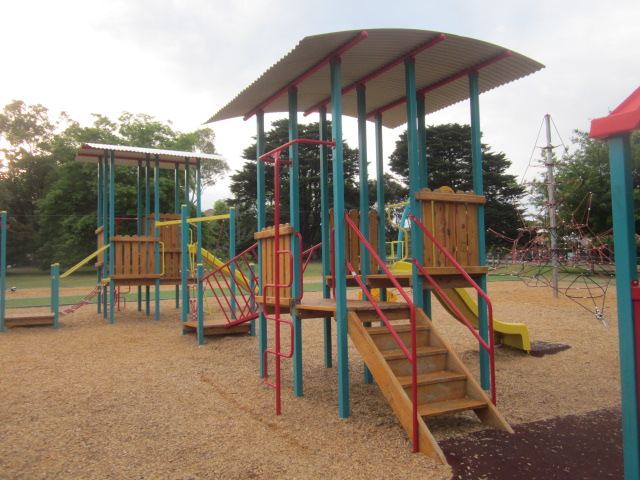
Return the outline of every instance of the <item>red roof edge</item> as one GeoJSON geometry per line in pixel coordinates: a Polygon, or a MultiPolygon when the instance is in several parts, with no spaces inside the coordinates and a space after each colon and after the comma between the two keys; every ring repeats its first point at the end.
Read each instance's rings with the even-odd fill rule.
{"type": "Polygon", "coordinates": [[[640,129],[640,87],[639,87],[616,108],[608,116],[592,120],[591,124],[590,137],[596,139],[605,140],[612,136],[640,129]]]}

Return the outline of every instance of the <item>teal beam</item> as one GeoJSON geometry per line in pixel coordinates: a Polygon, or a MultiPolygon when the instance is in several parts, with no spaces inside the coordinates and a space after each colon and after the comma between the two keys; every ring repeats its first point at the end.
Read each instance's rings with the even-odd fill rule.
{"type": "MultiPolygon", "coordinates": [[[[484,195],[482,163],[481,135],[479,101],[479,76],[477,72],[471,72],[469,76],[469,85],[471,120],[471,138],[473,191],[478,195],[484,195]]],[[[486,265],[486,250],[484,205],[478,205],[477,212],[478,238],[478,259],[481,266],[486,265]]],[[[489,338],[487,305],[484,299],[478,294],[478,330],[481,337],[487,343],[489,338]]],[[[490,368],[489,353],[480,347],[480,373],[481,387],[485,390],[490,390],[490,368]]],[[[487,275],[482,275],[477,283],[483,291],[487,293],[487,275]]]]}
{"type": "Polygon", "coordinates": [[[635,331],[631,288],[632,282],[638,280],[637,265],[637,248],[635,238],[635,213],[633,200],[634,196],[632,171],[633,167],[629,133],[609,138],[610,171],[616,268],[616,283],[618,318],[619,356],[621,381],[624,468],[626,479],[640,479],[640,433],[638,413],[638,401],[636,357],[639,346],[635,344],[635,331]]]}
{"type": "Polygon", "coordinates": [[[185,157],[185,169],[184,176],[185,180],[184,193],[184,203],[189,206],[190,204],[190,159],[187,157],[185,157]]]}
{"type": "MultiPolygon", "coordinates": [[[[108,217],[109,229],[109,240],[115,236],[115,151],[111,150],[109,158],[109,213],[108,217]]],[[[113,276],[115,272],[115,252],[111,251],[114,250],[110,248],[104,251],[109,253],[109,276],[110,280],[109,285],[109,324],[115,324],[115,283],[113,279],[113,276]]]]}
{"type": "MultiPolygon", "coordinates": [[[[174,173],[174,212],[176,215],[180,215],[181,196],[180,171],[180,167],[178,163],[176,163],[174,173]]],[[[178,309],[180,308],[180,286],[176,284],[175,289],[175,308],[178,309]]]]}
{"type": "Polygon", "coordinates": [[[60,268],[58,263],[51,265],[51,310],[54,316],[54,320],[53,327],[56,331],[59,327],[59,290],[60,272],[60,268]]]}
{"type": "MultiPolygon", "coordinates": [[[[188,274],[189,276],[189,255],[181,255],[181,271],[182,293],[182,301],[181,320],[183,324],[188,321],[189,309],[190,304],[189,301],[188,274]]],[[[188,211],[188,206],[184,203],[181,207],[181,246],[183,253],[188,251],[189,236],[188,211]]],[[[186,334],[186,331],[183,326],[182,335],[186,334]]]]}
{"type": "MultiPolygon", "coordinates": [[[[138,159],[137,172],[137,212],[136,231],[137,235],[141,236],[143,228],[143,220],[142,216],[143,212],[143,184],[142,161],[138,159]]],[[[137,297],[138,311],[142,313],[142,287],[138,285],[137,290],[137,297]]]]}
{"type": "Polygon", "coordinates": [[[5,325],[6,299],[5,295],[6,287],[6,254],[7,242],[6,238],[7,234],[7,212],[3,210],[0,214],[0,333],[5,331],[5,325]]]}
{"type": "MultiPolygon", "coordinates": [[[[330,208],[329,195],[329,175],[328,146],[324,145],[320,145],[320,175],[321,197],[321,230],[322,254],[323,298],[327,299],[331,298],[331,289],[325,280],[331,275],[330,234],[330,219],[329,212],[330,208]]],[[[323,319],[324,349],[324,364],[325,368],[332,368],[332,317],[326,317],[323,319]]],[[[321,106],[319,112],[319,139],[322,141],[327,141],[327,110],[325,106],[321,106]]]]}
{"type": "MultiPolygon", "coordinates": [[[[101,224],[103,228],[103,245],[109,244],[108,209],[108,193],[108,162],[109,157],[108,151],[105,151],[102,161],[102,222],[101,224]]],[[[109,259],[112,254],[109,249],[104,252],[103,259],[102,278],[109,278],[109,259]]],[[[108,303],[108,289],[103,289],[104,294],[101,294],[103,301],[103,318],[107,319],[108,303]]]]}
{"type": "MultiPolygon", "coordinates": [[[[368,171],[366,119],[367,118],[366,105],[366,89],[364,85],[358,85],[356,88],[357,98],[358,120],[358,142],[359,164],[359,203],[360,217],[359,228],[365,238],[369,241],[369,218],[368,171]]],[[[362,246],[360,259],[362,279],[366,281],[367,276],[370,274],[370,254],[368,250],[362,246]]],[[[364,368],[363,377],[364,383],[370,384],[373,383],[373,376],[365,363],[364,368]]],[[[363,326],[367,327],[371,326],[371,322],[365,322],[363,326]]]]}
{"type": "MultiPolygon", "coordinates": [[[[415,59],[410,57],[405,60],[405,80],[406,92],[407,126],[408,159],[409,165],[409,202],[411,210],[418,219],[421,220],[421,211],[416,195],[420,188],[420,169],[418,142],[417,109],[415,59]]],[[[414,302],[419,308],[424,308],[424,299],[422,278],[419,274],[416,266],[412,265],[412,274],[414,302]]],[[[412,254],[422,266],[424,264],[423,253],[423,235],[411,235],[411,248],[412,254]]]]}
{"type": "MultiPolygon", "coordinates": [[[[154,164],[154,207],[155,225],[160,219],[160,174],[159,155],[156,153],[154,164]]],[[[160,279],[158,278],[155,282],[155,320],[160,321],[160,279]]],[[[155,274],[161,274],[161,259],[160,244],[156,242],[155,247],[155,274]]],[[[154,235],[157,239],[160,235],[159,227],[156,226],[154,230],[154,235]]]]}
{"type": "MultiPolygon", "coordinates": [[[[378,234],[378,255],[383,262],[386,262],[386,233],[385,229],[386,221],[384,184],[384,167],[383,148],[382,125],[382,115],[378,112],[374,118],[376,153],[376,177],[377,181],[376,190],[376,199],[378,223],[377,236],[378,234]]],[[[387,292],[386,288],[380,288],[380,297],[381,301],[387,301],[387,292]]]]}
{"type": "Polygon", "coordinates": [[[199,263],[197,266],[197,309],[198,307],[197,315],[197,333],[198,345],[204,345],[205,342],[204,337],[204,292],[203,285],[201,281],[204,275],[203,263],[199,263]]]}
{"type": "Polygon", "coordinates": [[[335,263],[334,267],[336,287],[336,313],[338,389],[339,418],[347,418],[350,414],[350,407],[348,357],[348,331],[346,293],[346,257],[344,207],[344,159],[342,129],[341,63],[340,58],[333,58],[330,63],[331,85],[332,135],[336,145],[333,149],[333,180],[334,218],[334,238],[335,252],[334,259],[335,263]]]}
{"type": "MultiPolygon", "coordinates": [[[[196,217],[199,218],[202,216],[201,193],[201,159],[196,157],[196,217]]],[[[197,243],[196,252],[196,264],[203,264],[202,251],[202,222],[196,222],[196,239],[197,243]]]]}
{"type": "MultiPolygon", "coordinates": [[[[236,211],[235,207],[229,207],[229,259],[235,258],[236,254],[236,211]]],[[[230,264],[231,277],[230,281],[231,299],[232,318],[236,318],[237,303],[236,300],[236,291],[237,289],[235,276],[236,270],[236,263],[230,264]]],[[[254,329],[253,320],[250,328],[254,329]]]]}
{"type": "MultiPolygon", "coordinates": [[[[299,146],[295,144],[289,147],[289,157],[292,163],[289,169],[290,193],[290,223],[296,233],[300,232],[299,166],[299,146]]],[[[294,327],[293,382],[293,388],[295,396],[303,396],[303,385],[302,324],[301,320],[296,314],[295,304],[291,310],[292,319],[294,327]]],[[[289,142],[298,139],[297,103],[297,90],[294,86],[288,90],[289,112],[289,142]]],[[[300,277],[300,247],[295,236],[290,243],[293,256],[293,282],[292,287],[293,297],[297,299],[300,295],[302,279],[300,277]]]]}
{"type": "MultiPolygon", "coordinates": [[[[427,148],[426,125],[426,107],[424,94],[417,97],[418,155],[419,189],[428,188],[428,169],[427,148]]],[[[431,291],[428,289],[423,289],[422,303],[424,311],[428,317],[432,319],[431,296],[431,291]]],[[[417,257],[422,264],[424,264],[424,254],[422,249],[417,257]]],[[[399,225],[404,225],[404,221],[399,225]]]]}
{"type": "MultiPolygon", "coordinates": [[[[150,154],[146,154],[145,171],[145,214],[144,231],[146,236],[150,235],[151,194],[151,182],[150,173],[151,169],[150,158],[150,154]]],[[[148,317],[150,314],[150,285],[145,285],[145,313],[148,317]]]]}
{"type": "MultiPolygon", "coordinates": [[[[102,165],[103,161],[102,157],[98,157],[97,180],[97,217],[96,228],[100,228],[102,224],[102,200],[103,202],[102,191],[103,186],[102,183],[102,165]]],[[[102,300],[102,294],[98,292],[97,301],[97,313],[100,314],[101,312],[102,300]]],[[[99,284],[101,280],[101,270],[99,267],[96,272],[97,278],[97,283],[99,284]]]]}
{"type": "MultiPolygon", "coordinates": [[[[265,190],[266,186],[265,171],[265,163],[259,160],[260,156],[266,153],[266,144],[264,124],[264,113],[261,109],[256,113],[257,127],[257,151],[256,155],[257,169],[257,227],[258,232],[266,227],[266,197],[265,190]]],[[[266,374],[263,353],[267,348],[267,326],[266,317],[260,307],[259,322],[259,367],[260,377],[264,378],[266,374]]],[[[263,294],[262,247],[262,240],[258,241],[258,278],[259,280],[258,291],[259,296],[263,294]]]]}

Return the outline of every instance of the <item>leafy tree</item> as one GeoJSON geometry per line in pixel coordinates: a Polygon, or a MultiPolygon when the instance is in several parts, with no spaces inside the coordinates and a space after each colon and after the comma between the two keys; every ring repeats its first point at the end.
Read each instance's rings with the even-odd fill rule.
{"type": "MultiPolygon", "coordinates": [[[[301,234],[306,247],[320,242],[321,233],[320,226],[321,208],[320,167],[318,145],[299,144],[299,181],[301,234]]],[[[239,223],[238,234],[239,248],[245,248],[253,243],[253,235],[256,229],[257,203],[257,191],[256,176],[257,170],[256,157],[257,147],[255,143],[244,150],[243,157],[248,160],[241,169],[231,176],[232,181],[230,187],[233,197],[231,203],[237,207],[239,223]]],[[[344,144],[345,208],[358,208],[359,198],[357,178],[358,172],[358,151],[344,144]]],[[[274,120],[271,131],[265,132],[267,152],[289,141],[288,120],[274,120]]],[[[281,223],[289,222],[289,171],[285,166],[281,171],[281,223]]],[[[273,224],[274,191],[273,170],[271,164],[266,164],[266,194],[267,224],[273,224]]],[[[319,123],[299,125],[298,134],[300,138],[319,139],[319,123]]],[[[330,138],[330,123],[327,127],[327,138],[330,138]]],[[[331,178],[331,159],[329,159],[329,170],[331,178]]],[[[289,151],[284,151],[283,158],[287,157],[289,151]]],[[[330,185],[330,197],[333,189],[330,185]]]]}
{"type": "MultiPolygon", "coordinates": [[[[612,228],[611,184],[610,180],[609,153],[607,143],[589,138],[587,132],[576,130],[572,141],[578,148],[572,153],[567,153],[556,163],[555,170],[557,210],[560,221],[567,223],[571,221],[573,216],[574,221],[583,224],[587,223],[594,233],[599,234],[612,228]]],[[[632,180],[635,198],[635,211],[640,213],[640,198],[638,192],[640,185],[640,132],[634,132],[631,137],[631,149],[633,161],[632,180]]],[[[547,199],[546,183],[541,183],[535,186],[539,198],[547,199]]],[[[640,229],[636,225],[636,233],[640,233],[640,229]]]]}
{"type": "MultiPolygon", "coordinates": [[[[8,251],[9,263],[23,263],[36,261],[45,268],[54,261],[69,266],[95,250],[95,235],[97,194],[96,165],[75,163],[74,158],[79,144],[90,142],[206,153],[215,153],[213,132],[207,128],[188,133],[173,131],[170,122],[161,122],[148,115],[124,112],[116,122],[102,115],[94,115],[93,124],[85,128],[63,113],[57,121],[50,120],[47,109],[40,105],[28,106],[20,101],[15,101],[5,107],[0,119],[0,139],[6,147],[1,150],[4,169],[0,169],[0,209],[5,209],[11,214],[12,230],[8,251]]],[[[134,217],[137,213],[136,176],[134,168],[118,167],[116,174],[116,215],[134,217]]],[[[174,179],[172,171],[162,171],[160,181],[161,212],[173,212],[174,179]]],[[[203,187],[214,184],[228,169],[225,161],[203,162],[203,187]]]]}
{"type": "MultiPolygon", "coordinates": [[[[472,191],[471,154],[471,130],[469,125],[445,124],[426,128],[429,187],[435,189],[447,185],[455,190],[472,191]]],[[[482,154],[485,195],[487,199],[485,210],[485,226],[510,237],[517,237],[517,230],[520,225],[516,203],[524,194],[524,188],[517,184],[515,176],[504,173],[511,164],[504,153],[494,153],[487,144],[482,144],[482,154]]],[[[396,148],[390,157],[390,169],[408,185],[409,174],[408,164],[407,136],[405,131],[396,143],[396,148]]],[[[500,243],[500,239],[493,236],[487,236],[487,243],[490,248],[500,243]]]]}

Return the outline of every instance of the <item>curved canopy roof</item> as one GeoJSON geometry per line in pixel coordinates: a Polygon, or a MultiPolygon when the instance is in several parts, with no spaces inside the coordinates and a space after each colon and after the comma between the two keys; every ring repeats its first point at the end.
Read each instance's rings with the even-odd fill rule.
{"type": "Polygon", "coordinates": [[[288,111],[288,87],[298,87],[298,110],[307,113],[316,112],[321,104],[330,108],[330,84],[329,61],[337,55],[342,59],[343,115],[357,117],[356,86],[362,84],[366,86],[366,101],[368,118],[380,112],[384,126],[394,128],[406,123],[404,59],[412,56],[415,60],[418,93],[425,95],[426,112],[431,113],[469,98],[467,74],[478,70],[480,93],[485,92],[531,74],[543,68],[542,64],[499,46],[471,38],[431,31],[404,29],[375,29],[364,31],[346,31],[306,37],[290,52],[264,73],[227,105],[212,116],[207,123],[243,116],[246,120],[260,110],[266,113],[288,111]]]}
{"type": "Polygon", "coordinates": [[[114,151],[116,165],[131,166],[137,166],[139,160],[145,160],[148,158],[153,162],[158,155],[160,168],[175,168],[176,165],[183,169],[187,158],[191,161],[198,158],[202,160],[213,159],[224,159],[219,155],[158,149],[91,143],[85,143],[78,150],[76,154],[75,161],[93,163],[98,163],[99,158],[103,156],[105,151],[114,151]]]}

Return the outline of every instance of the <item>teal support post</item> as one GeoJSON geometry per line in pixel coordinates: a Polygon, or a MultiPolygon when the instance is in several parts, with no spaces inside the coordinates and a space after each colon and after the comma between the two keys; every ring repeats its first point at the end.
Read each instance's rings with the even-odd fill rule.
{"type": "MultiPolygon", "coordinates": [[[[103,228],[103,245],[109,244],[108,207],[109,198],[108,195],[108,169],[109,155],[108,151],[105,151],[102,163],[102,221],[101,225],[103,228]]],[[[103,258],[102,275],[102,279],[109,278],[109,259],[113,253],[110,250],[112,249],[107,249],[104,253],[103,258]]],[[[103,318],[107,319],[108,303],[108,289],[104,288],[102,296],[103,318]]]]}
{"type": "Polygon", "coordinates": [[[197,266],[197,309],[198,307],[197,316],[197,329],[198,345],[204,345],[204,293],[203,284],[201,281],[204,276],[203,264],[199,263],[197,266]]]}
{"type": "MultiPolygon", "coordinates": [[[[360,217],[359,228],[365,238],[369,241],[369,222],[368,169],[367,146],[366,117],[367,117],[366,106],[366,89],[364,85],[358,85],[356,88],[357,98],[358,120],[358,141],[359,163],[359,187],[360,191],[359,202],[360,217]]],[[[370,252],[363,246],[361,249],[360,261],[362,277],[366,285],[366,279],[370,273],[370,252]]],[[[365,363],[363,374],[363,381],[368,384],[373,383],[373,376],[365,363]]],[[[371,322],[365,322],[363,326],[367,327],[371,326],[371,322]]]]}
{"type": "MultiPolygon", "coordinates": [[[[249,266],[249,287],[253,293],[258,287],[254,281],[255,268],[255,264],[251,263],[250,262],[249,266]]],[[[256,336],[256,324],[255,320],[251,320],[250,323],[250,333],[251,338],[256,336]]],[[[253,308],[257,308],[257,306],[254,299],[252,299],[250,304],[253,312],[253,308]]]]}
{"type": "MultiPolygon", "coordinates": [[[[471,120],[472,175],[474,192],[478,195],[484,195],[482,164],[481,133],[480,124],[479,95],[479,76],[477,72],[471,72],[469,76],[469,85],[471,120]]],[[[477,210],[478,240],[478,259],[481,266],[486,265],[486,250],[484,205],[479,204],[477,210]]],[[[487,342],[489,338],[487,305],[484,299],[478,294],[478,330],[481,337],[487,342]]],[[[480,347],[480,373],[481,387],[485,390],[490,390],[490,368],[489,353],[480,347]]],[[[487,288],[487,275],[482,275],[477,283],[486,294],[487,288]]]]}
{"type": "MultiPolygon", "coordinates": [[[[174,174],[174,212],[176,215],[180,215],[181,196],[180,171],[179,164],[176,164],[174,174]]],[[[180,308],[180,286],[176,284],[175,289],[175,308],[178,309],[180,308]]]]}
{"type": "Polygon", "coordinates": [[[6,308],[6,299],[5,295],[6,287],[6,253],[7,243],[6,239],[7,233],[7,212],[3,210],[0,214],[0,333],[5,331],[5,324],[6,320],[5,316],[6,308]]]}
{"type": "Polygon", "coordinates": [[[190,204],[190,159],[185,156],[185,169],[184,176],[185,180],[184,193],[184,202],[188,207],[190,204]]]}
{"type": "MultiPolygon", "coordinates": [[[[376,155],[376,177],[377,181],[376,190],[376,197],[378,224],[378,255],[383,262],[386,262],[386,236],[385,227],[386,223],[385,200],[384,185],[385,187],[384,176],[383,141],[382,134],[382,115],[378,113],[374,116],[375,133],[376,155]]],[[[387,301],[387,292],[386,288],[380,288],[380,297],[381,301],[387,301]]]]}
{"type": "MultiPolygon", "coordinates": [[[[331,289],[325,280],[331,273],[330,231],[329,177],[328,154],[328,146],[320,145],[320,174],[321,196],[321,230],[322,254],[323,298],[328,299],[331,297],[331,289]]],[[[323,319],[324,349],[324,364],[325,368],[332,368],[332,317],[326,317],[323,319]]],[[[327,110],[325,106],[321,106],[319,113],[319,139],[322,141],[327,141],[327,110]]]]}
{"type": "MultiPolygon", "coordinates": [[[[229,207],[229,259],[235,258],[236,254],[236,212],[235,207],[229,207]]],[[[236,271],[236,264],[233,262],[230,266],[231,276],[230,282],[231,298],[231,307],[233,318],[236,318],[237,303],[236,300],[236,292],[237,288],[235,275],[236,271]]],[[[252,329],[254,328],[253,321],[252,322],[252,329]]]]}
{"type": "MultiPolygon", "coordinates": [[[[290,187],[290,223],[296,234],[300,232],[299,177],[299,171],[298,144],[289,147],[289,157],[292,163],[289,169],[290,187]]],[[[295,304],[291,310],[291,314],[294,327],[293,382],[293,388],[295,396],[303,396],[303,376],[302,369],[303,365],[302,344],[302,323],[296,312],[295,304]]],[[[293,282],[292,286],[293,298],[300,297],[302,280],[300,276],[301,267],[300,262],[301,253],[299,244],[295,236],[290,243],[293,256],[293,282]]],[[[298,136],[297,105],[297,91],[296,87],[291,87],[288,92],[289,108],[289,141],[296,140],[298,136]]]]}
{"type": "Polygon", "coordinates": [[[333,58],[330,63],[331,80],[332,135],[336,145],[333,150],[333,181],[334,219],[334,240],[335,250],[334,259],[335,263],[334,267],[336,287],[336,325],[337,347],[338,391],[339,418],[347,418],[350,414],[349,377],[348,356],[348,331],[346,293],[346,261],[344,203],[344,159],[342,129],[341,62],[339,58],[333,58]]]}
{"type": "Polygon", "coordinates": [[[621,383],[624,469],[626,479],[640,479],[640,433],[638,413],[639,403],[637,384],[636,357],[639,346],[635,344],[635,330],[631,288],[632,282],[638,280],[637,265],[637,250],[635,238],[635,215],[633,197],[632,157],[630,147],[630,138],[628,134],[609,137],[610,170],[616,269],[616,281],[621,383]]]}
{"type": "Polygon", "coordinates": [[[60,268],[58,263],[51,265],[51,310],[54,316],[54,320],[53,327],[56,331],[59,327],[59,288],[60,272],[60,268]]]}
{"type": "MultiPolygon", "coordinates": [[[[417,99],[418,156],[419,184],[419,189],[428,188],[428,169],[427,148],[426,125],[426,108],[424,95],[420,95],[417,99]]],[[[423,308],[427,316],[432,319],[431,292],[429,289],[423,289],[422,302],[423,308]]],[[[419,257],[422,265],[424,260],[424,255],[422,252],[419,257]]]]}
{"type": "MultiPolygon", "coordinates": [[[[189,259],[188,255],[181,255],[181,272],[182,294],[182,303],[181,320],[183,324],[188,321],[189,309],[189,291],[188,286],[189,264],[189,259]]],[[[189,239],[189,226],[187,222],[188,216],[188,208],[186,204],[181,205],[181,242],[182,252],[187,251],[189,239]]],[[[186,334],[186,331],[183,326],[182,335],[186,334]]]]}
{"type": "MultiPolygon", "coordinates": [[[[260,110],[256,113],[257,127],[257,180],[257,232],[261,231],[266,225],[265,163],[258,160],[260,156],[266,153],[266,144],[264,124],[264,112],[260,110]]],[[[267,347],[267,324],[265,315],[260,308],[259,321],[259,366],[260,377],[264,378],[266,374],[263,354],[267,347]]],[[[259,282],[258,291],[258,295],[263,295],[262,248],[262,241],[258,240],[258,276],[259,282]]]]}
{"type": "MultiPolygon", "coordinates": [[[[102,224],[102,203],[103,199],[102,192],[103,185],[102,184],[102,168],[103,158],[99,156],[98,160],[97,177],[98,178],[97,185],[97,215],[96,228],[99,229],[102,224]]],[[[102,309],[102,293],[100,292],[97,296],[97,313],[100,314],[102,309]]],[[[97,280],[97,284],[101,283],[102,275],[102,271],[99,267],[96,272],[97,280]]]]}
{"type": "MultiPolygon", "coordinates": [[[[405,75],[406,97],[407,119],[407,135],[409,166],[409,202],[411,210],[416,217],[421,221],[421,211],[418,200],[416,198],[416,194],[420,189],[420,174],[418,140],[416,84],[415,62],[415,58],[407,58],[405,61],[405,75]]],[[[413,264],[412,273],[413,291],[414,303],[420,308],[424,308],[424,298],[422,277],[418,273],[417,267],[413,264]]],[[[423,236],[419,234],[411,235],[411,248],[412,254],[422,265],[424,264],[423,253],[423,236]]]]}
{"type": "MultiPolygon", "coordinates": [[[[111,150],[109,157],[109,213],[108,217],[109,231],[109,240],[115,236],[115,151],[111,150]]],[[[115,272],[115,252],[110,248],[104,252],[108,252],[109,262],[109,276],[110,280],[109,285],[109,324],[115,324],[115,283],[113,279],[113,276],[115,272]]]]}
{"type": "MultiPolygon", "coordinates": [[[[201,193],[201,159],[197,157],[196,162],[196,217],[199,218],[202,216],[201,193]]],[[[198,221],[196,224],[196,240],[197,244],[196,251],[196,264],[203,264],[202,251],[202,222],[198,221]]]]}
{"type": "MultiPolygon", "coordinates": [[[[160,219],[160,174],[159,155],[156,154],[154,164],[154,207],[155,225],[160,219]]],[[[155,320],[160,321],[160,280],[158,277],[155,282],[155,320]]],[[[161,262],[160,244],[156,241],[155,248],[155,273],[160,274],[162,269],[161,262]]],[[[160,236],[159,227],[155,226],[154,234],[155,238],[160,236]]]]}
{"type": "MultiPolygon", "coordinates": [[[[150,159],[150,154],[146,154],[145,173],[145,214],[144,231],[146,236],[150,235],[150,224],[151,202],[151,183],[150,172],[151,168],[150,159]]],[[[150,285],[145,285],[145,313],[148,317],[150,314],[150,285]]]]}
{"type": "MultiPolygon", "coordinates": [[[[143,193],[142,195],[143,184],[142,161],[139,159],[137,167],[137,212],[136,231],[137,235],[141,236],[143,229],[143,220],[142,216],[143,212],[143,193]]],[[[137,290],[137,297],[138,311],[142,313],[142,287],[138,285],[137,290]]]]}

